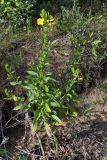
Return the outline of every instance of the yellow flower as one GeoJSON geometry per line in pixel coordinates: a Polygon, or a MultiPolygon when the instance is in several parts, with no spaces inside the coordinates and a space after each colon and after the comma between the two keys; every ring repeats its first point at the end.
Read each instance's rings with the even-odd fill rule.
{"type": "Polygon", "coordinates": [[[45,24],[45,21],[47,25],[51,27],[52,26],[55,24],[55,20],[54,20],[53,16],[50,16],[48,20],[47,18],[46,22],[44,18],[38,18],[37,21],[37,25],[40,25],[41,26],[45,24]]]}
{"type": "Polygon", "coordinates": [[[17,98],[14,94],[12,97],[15,102],[17,102],[18,99],[17,98]]]}
{"type": "Polygon", "coordinates": [[[43,25],[44,23],[44,19],[42,18],[38,18],[37,21],[37,25],[43,25]]]}

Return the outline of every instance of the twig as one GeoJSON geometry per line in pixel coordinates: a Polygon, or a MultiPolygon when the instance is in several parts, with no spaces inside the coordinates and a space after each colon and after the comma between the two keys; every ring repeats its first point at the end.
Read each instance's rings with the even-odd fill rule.
{"type": "Polygon", "coordinates": [[[39,144],[41,149],[42,154],[45,159],[43,160],[46,160],[46,158],[44,150],[40,139],[39,134],[36,134],[36,135],[38,139],[39,144]]]}
{"type": "Polygon", "coordinates": [[[15,115],[16,116],[11,117],[6,123],[3,128],[4,128],[12,121],[10,120],[14,120],[14,118],[23,113],[19,112],[15,115]]]}

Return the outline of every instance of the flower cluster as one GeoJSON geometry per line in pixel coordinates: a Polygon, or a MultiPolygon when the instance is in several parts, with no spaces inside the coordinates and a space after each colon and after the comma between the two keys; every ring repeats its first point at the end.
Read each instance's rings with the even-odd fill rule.
{"type": "Polygon", "coordinates": [[[37,25],[41,25],[41,27],[44,23],[44,19],[42,18],[38,18],[37,21],[37,25]]]}
{"type": "Polygon", "coordinates": [[[37,21],[37,25],[42,26],[46,23],[47,25],[52,26],[55,24],[55,20],[54,20],[53,16],[50,16],[49,19],[45,20],[44,18],[38,18],[37,21]]]}

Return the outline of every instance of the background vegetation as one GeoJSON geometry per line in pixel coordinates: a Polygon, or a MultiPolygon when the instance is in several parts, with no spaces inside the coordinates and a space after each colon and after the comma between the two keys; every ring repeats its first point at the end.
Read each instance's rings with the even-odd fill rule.
{"type": "MultiPolygon", "coordinates": [[[[34,137],[36,135],[40,145],[42,157],[45,157],[43,148],[40,137],[38,138],[39,132],[44,133],[46,138],[48,134],[48,143],[53,150],[57,148],[57,140],[55,137],[56,132],[55,127],[65,127],[69,126],[73,128],[79,121],[79,116],[82,114],[89,118],[90,118],[90,109],[86,109],[78,110],[79,104],[83,104],[79,94],[93,86],[98,86],[106,75],[106,62],[107,56],[106,45],[105,43],[107,34],[106,30],[107,26],[107,4],[106,0],[61,0],[63,1],[57,0],[14,0],[0,0],[0,44],[1,42],[0,51],[0,57],[1,63],[0,68],[1,76],[0,80],[1,84],[1,89],[0,87],[2,107],[1,129],[4,126],[8,127],[8,123],[15,120],[12,118],[16,115],[18,122],[24,120],[25,133],[24,138],[30,133],[30,137],[34,137]],[[5,110],[5,105],[8,105],[9,109],[5,110]]],[[[20,151],[19,157],[24,157],[28,156],[28,153],[20,151]]],[[[2,138],[4,138],[3,130],[2,133],[2,138]]],[[[3,144],[6,149],[5,143],[3,144]]],[[[83,155],[85,160],[85,155],[83,155]]],[[[35,144],[31,143],[35,146],[35,144]]],[[[7,153],[5,153],[6,157],[7,153]]]]}

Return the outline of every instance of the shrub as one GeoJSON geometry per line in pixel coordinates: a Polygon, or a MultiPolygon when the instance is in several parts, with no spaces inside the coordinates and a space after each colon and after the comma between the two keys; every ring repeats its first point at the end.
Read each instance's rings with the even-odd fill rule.
{"type": "Polygon", "coordinates": [[[85,86],[89,86],[90,83],[94,82],[94,84],[98,84],[98,82],[100,79],[101,75],[100,74],[101,68],[101,63],[102,61],[105,57],[105,53],[101,54],[100,53],[99,49],[101,46],[102,41],[103,37],[101,36],[102,30],[105,26],[106,25],[105,20],[106,19],[102,16],[97,16],[93,17],[89,15],[85,16],[83,16],[80,12],[80,8],[79,10],[78,6],[76,10],[70,10],[63,8],[62,7],[63,18],[61,21],[60,26],[58,21],[58,26],[61,32],[65,32],[68,36],[69,41],[71,49],[71,55],[70,53],[71,60],[72,62],[73,57],[75,57],[75,61],[74,59],[73,61],[80,70],[81,75],[83,78],[82,84],[83,82],[85,86]],[[99,25],[100,23],[100,27],[99,29],[99,25]]]}
{"type": "Polygon", "coordinates": [[[30,4],[27,2],[23,2],[19,0],[13,0],[9,1],[4,0],[0,1],[0,22],[4,24],[5,24],[5,28],[7,29],[8,28],[12,28],[13,32],[14,31],[18,28],[20,27],[22,28],[27,26],[28,25],[28,21],[30,17],[29,18],[29,13],[32,6],[32,4],[30,4]]]}

